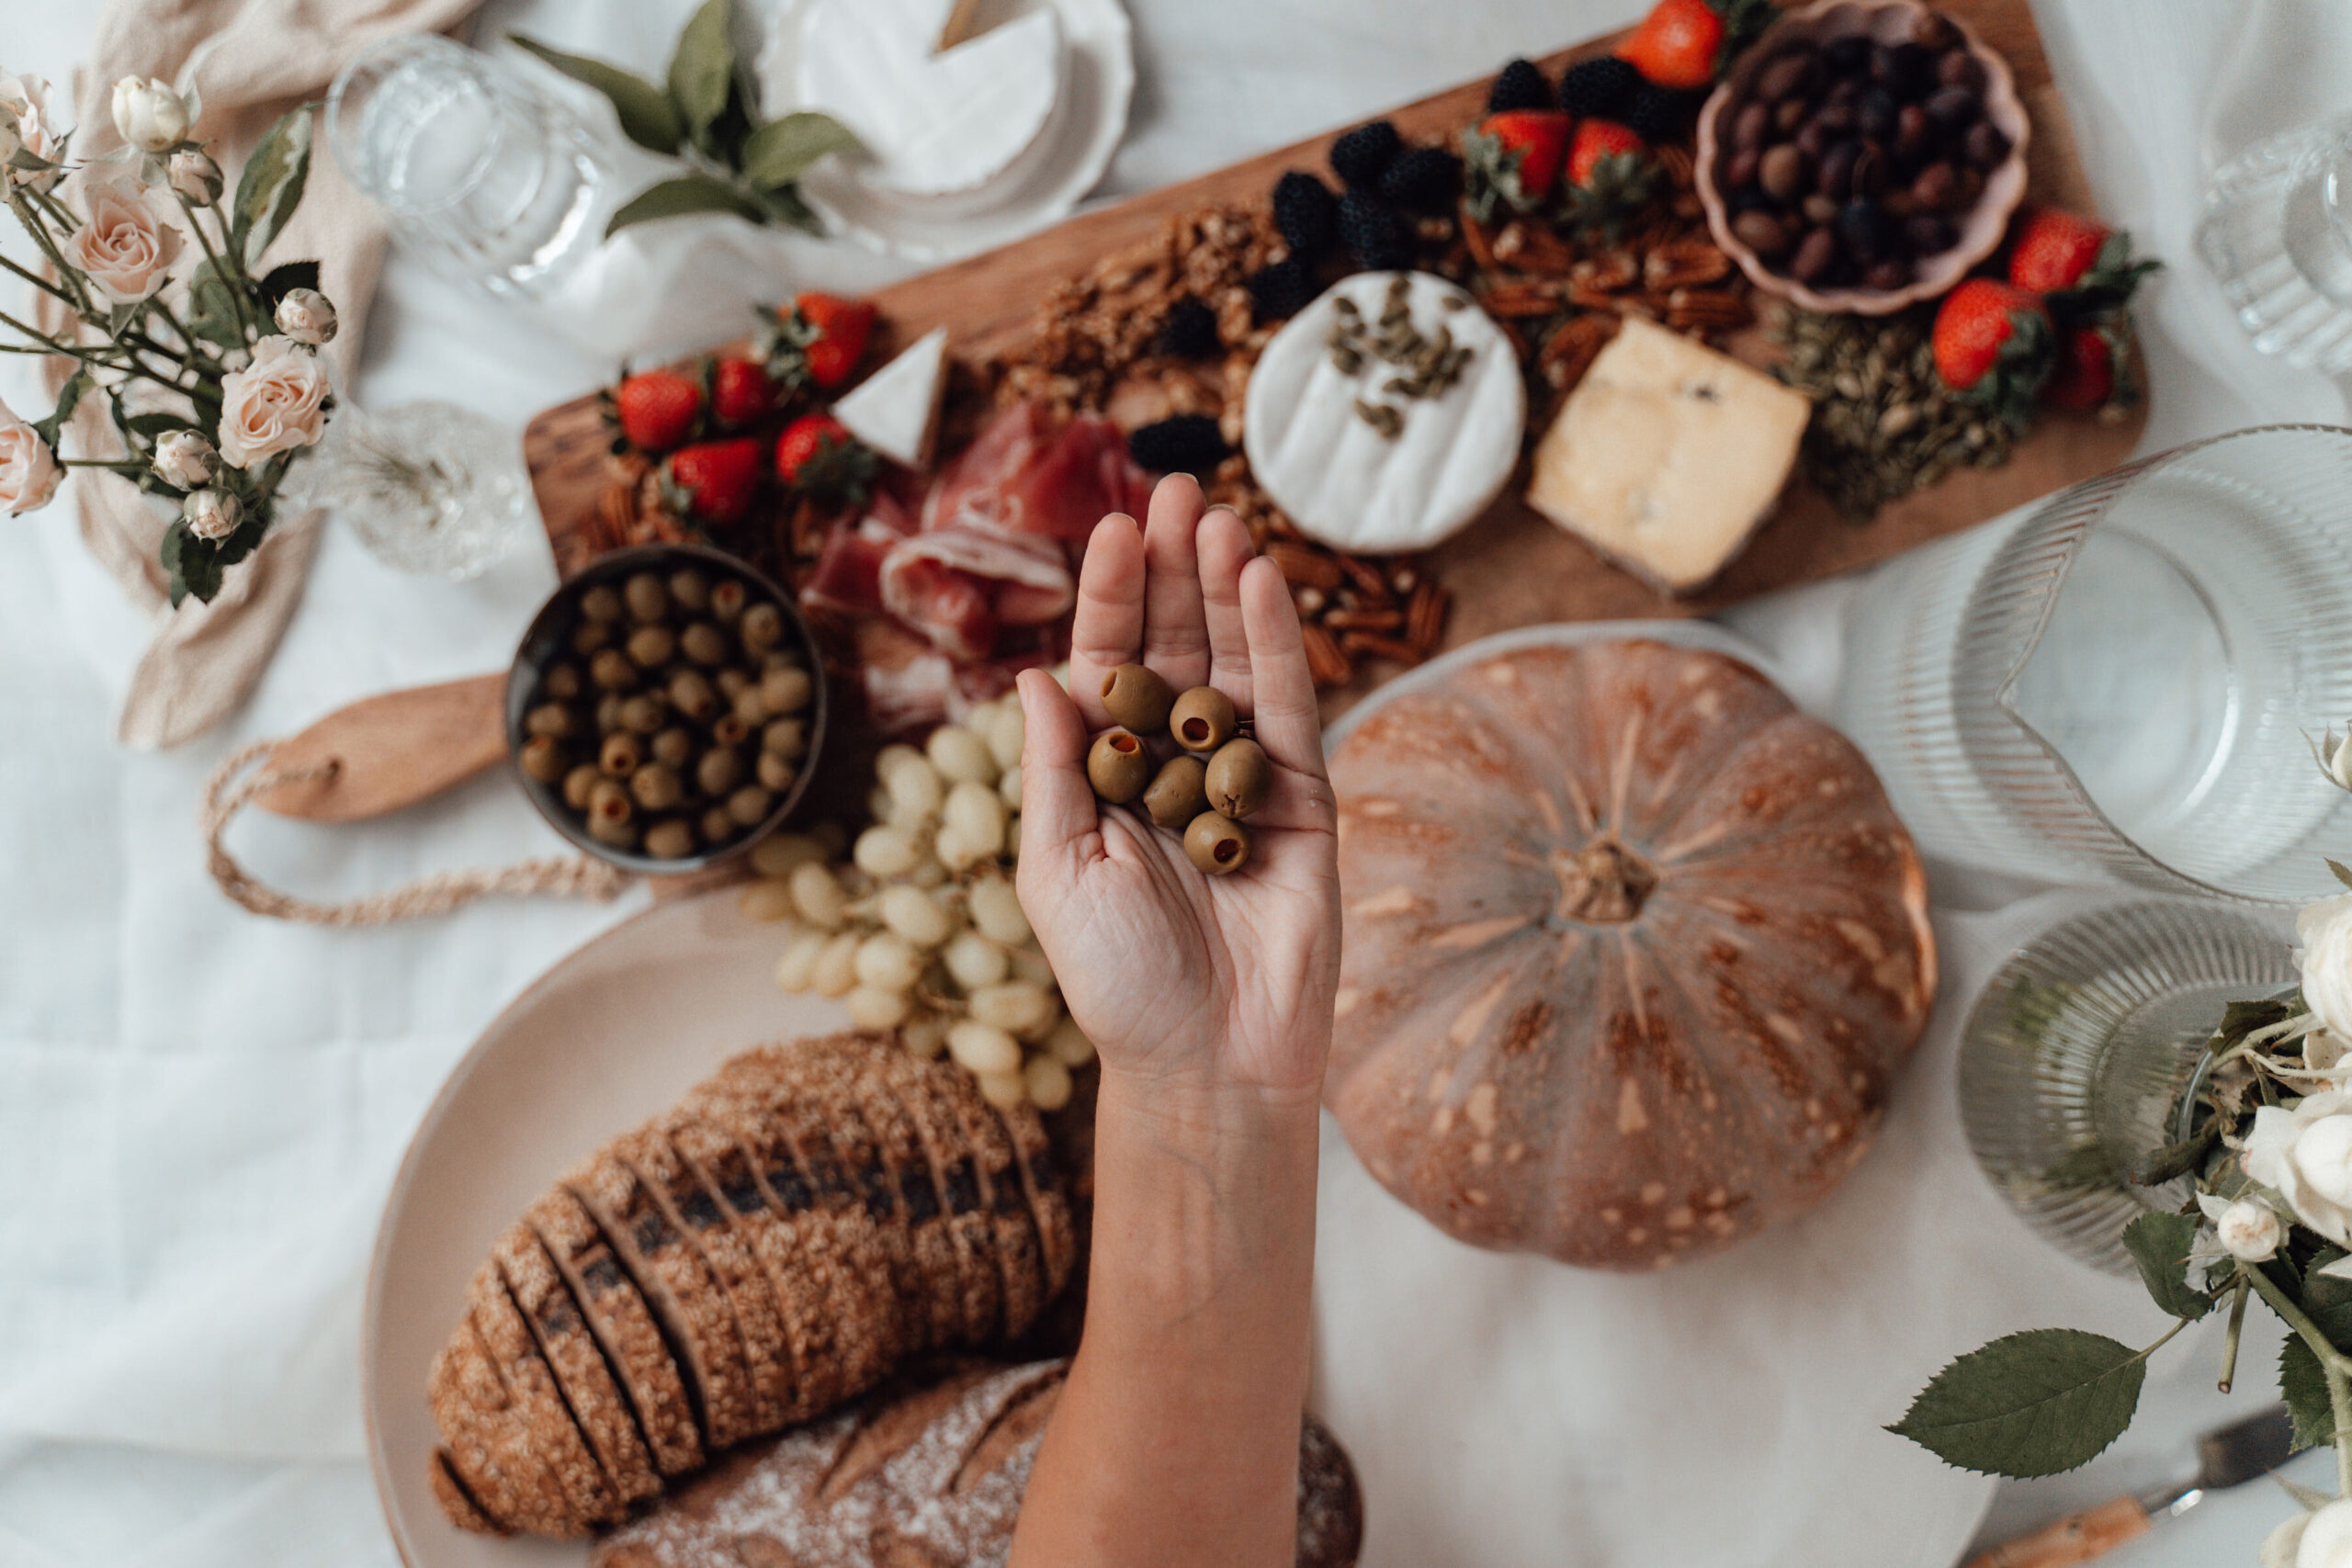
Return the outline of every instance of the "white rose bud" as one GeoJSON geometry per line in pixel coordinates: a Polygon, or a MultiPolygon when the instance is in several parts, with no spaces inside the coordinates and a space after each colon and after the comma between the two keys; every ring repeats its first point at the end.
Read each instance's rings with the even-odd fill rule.
{"type": "Polygon", "coordinates": [[[2345,895],[2311,905],[2298,913],[2296,933],[2301,945],[2298,957],[2302,977],[2301,995],[2305,1005],[2330,1032],[2339,1037],[2352,1038],[2352,895],[2345,895]]]}
{"type": "Polygon", "coordinates": [[[125,141],[141,151],[151,153],[162,153],[186,140],[190,126],[187,103],[172,86],[159,79],[125,76],[113,85],[112,111],[115,125],[125,141]]]}
{"type": "Polygon", "coordinates": [[[2309,1511],[2300,1511],[2279,1523],[2265,1540],[2260,1549],[2259,1568],[2296,1568],[2296,1557],[2312,1516],[2309,1511]]]}
{"type": "Polygon", "coordinates": [[[2296,1544],[2293,1568],[2352,1568],[2352,1501],[2336,1500],[2311,1515],[2296,1544]]]}
{"type": "Polygon", "coordinates": [[[2197,1200],[2207,1219],[2213,1224],[2220,1246],[2233,1258],[2244,1262],[2261,1263],[2273,1258],[2285,1241],[2284,1226],[2277,1212],[2267,1203],[2249,1197],[2231,1201],[2210,1194],[2199,1193],[2197,1200]]]}
{"type": "Polygon", "coordinates": [[[225,175],[217,162],[199,149],[187,148],[172,153],[166,164],[166,176],[171,187],[196,207],[209,207],[220,199],[225,187],[225,175]]]}
{"type": "Polygon", "coordinates": [[[2277,1191],[2300,1221],[2337,1246],[2352,1245],[2352,1112],[2346,1112],[2352,1096],[2337,1089],[2310,1096],[2290,1109],[2271,1106],[2259,1107],[2240,1158],[2243,1168],[2253,1180],[2277,1191]]]}
{"type": "Polygon", "coordinates": [[[236,529],[243,517],[243,505],[236,496],[227,491],[215,489],[203,489],[191,493],[184,503],[183,513],[191,533],[199,538],[215,542],[225,539],[236,529]]]}
{"type": "Polygon", "coordinates": [[[194,490],[208,484],[218,469],[218,452],[209,441],[195,431],[182,430],[168,433],[157,442],[153,465],[157,475],[169,483],[182,489],[194,490]]]}
{"type": "Polygon", "coordinates": [[[275,320],[281,332],[298,342],[313,346],[324,344],[335,336],[340,322],[334,304],[322,292],[302,287],[288,290],[277,305],[275,320]]]}
{"type": "Polygon", "coordinates": [[[40,509],[52,498],[64,472],[52,449],[28,423],[0,402],[0,508],[14,515],[40,509]]]}

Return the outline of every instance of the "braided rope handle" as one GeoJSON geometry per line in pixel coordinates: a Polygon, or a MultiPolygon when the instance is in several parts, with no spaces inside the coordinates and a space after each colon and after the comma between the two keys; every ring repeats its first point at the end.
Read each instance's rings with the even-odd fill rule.
{"type": "Polygon", "coordinates": [[[199,815],[211,876],[230,898],[254,914],[313,925],[345,928],[377,926],[446,914],[488,896],[531,897],[544,895],[610,901],[629,886],[628,875],[600,861],[584,856],[533,859],[496,871],[439,872],[390,891],[338,904],[322,904],[279,891],[253,876],[230,853],[222,841],[232,821],[258,795],[279,784],[331,777],[336,766],[333,761],[286,773],[275,773],[267,766],[278,742],[262,741],[246,746],[229,757],[208,781],[199,815]]]}

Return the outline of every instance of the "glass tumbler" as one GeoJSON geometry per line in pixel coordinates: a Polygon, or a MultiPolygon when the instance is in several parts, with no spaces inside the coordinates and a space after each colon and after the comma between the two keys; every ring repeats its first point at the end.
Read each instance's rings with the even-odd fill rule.
{"type": "Polygon", "coordinates": [[[2258,350],[2334,376],[2352,369],[2352,116],[2295,130],[2259,143],[2218,170],[2209,188],[2197,242],[2199,252],[2258,350]]]}
{"type": "Polygon", "coordinates": [[[541,296],[598,242],[614,202],[614,171],[601,146],[570,108],[503,63],[439,36],[406,35],[388,39],[356,57],[338,73],[329,92],[325,117],[333,150],[347,178],[382,209],[401,244],[445,274],[502,297],[541,296]]]}
{"type": "Polygon", "coordinates": [[[1842,724],[1869,756],[1923,848],[1949,861],[2053,881],[2119,881],[2174,893],[2299,903],[2337,891],[2323,857],[2352,850],[2352,802],[2316,766],[2311,739],[2352,719],[2352,429],[2274,425],[2234,433],[2142,460],[1889,564],[1850,606],[1842,724]]]}
{"type": "Polygon", "coordinates": [[[2287,933],[2245,906],[2173,898],[2141,898],[2080,912],[2031,937],[2000,967],[1981,992],[1964,1026],[1959,1066],[1959,1099],[1965,1132],[1979,1165],[2010,1205],[2059,1248],[2093,1266],[2128,1276],[2134,1268],[2120,1237],[2125,1224],[2145,1210],[2178,1210],[2188,1195],[2185,1180],[2140,1187],[2130,1177],[2144,1158],[2181,1136],[2177,1109],[2230,1001],[2273,996],[2294,984],[2297,975],[2287,933]]]}

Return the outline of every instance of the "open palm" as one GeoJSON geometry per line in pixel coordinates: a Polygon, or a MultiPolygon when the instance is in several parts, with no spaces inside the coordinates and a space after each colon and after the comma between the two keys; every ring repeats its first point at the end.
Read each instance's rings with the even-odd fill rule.
{"type": "Polygon", "coordinates": [[[1278,569],[1254,557],[1245,526],[1227,510],[1204,513],[1197,483],[1175,475],[1156,489],[1146,530],[1115,514],[1098,525],[1083,560],[1068,694],[1040,671],[1021,677],[1025,728],[1019,894],[1074,1016],[1113,1066],[1167,1084],[1234,1082],[1283,1090],[1315,1089],[1321,1080],[1340,959],[1334,801],[1325,772],[1317,713],[1295,610],[1278,569]],[[1208,877],[1190,864],[1179,838],[1135,812],[1100,807],[1083,772],[1090,736],[1113,724],[1099,697],[1104,674],[1139,660],[1178,689],[1214,684],[1248,717],[1275,772],[1267,805],[1249,821],[1254,842],[1249,865],[1229,876],[1208,877]]]}

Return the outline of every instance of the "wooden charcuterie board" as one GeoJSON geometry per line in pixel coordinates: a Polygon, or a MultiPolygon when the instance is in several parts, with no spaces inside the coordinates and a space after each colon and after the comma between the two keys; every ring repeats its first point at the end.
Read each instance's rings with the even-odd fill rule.
{"type": "MultiPolygon", "coordinates": [[[[1516,626],[1546,622],[1700,615],[1774,590],[1838,575],[1964,528],[2127,460],[2145,423],[2146,405],[2117,423],[2058,412],[2045,415],[2000,469],[1958,468],[1935,487],[1891,504],[1865,525],[1844,522],[1826,500],[1798,480],[1747,549],[1714,583],[1694,595],[1669,597],[1608,562],[1522,504],[1517,480],[1481,520],[1439,549],[1430,561],[1454,603],[1445,639],[1449,647],[1516,626]]],[[[1066,221],[1031,238],[894,286],[874,296],[899,343],[945,325],[957,357],[974,363],[1022,343],[1031,329],[1038,300],[1058,281],[1086,273],[1099,258],[1151,239],[1171,215],[1214,205],[1261,200],[1284,168],[1323,168],[1335,131],[1066,221]]],[[[595,550],[595,510],[613,481],[605,420],[592,393],[539,414],[525,434],[526,458],[560,570],[570,573],[595,550]]],[[[2093,205],[2029,0],[1943,0],[2008,61],[2034,128],[2029,146],[2030,196],[2083,210],[2093,205]]],[[[1478,117],[1488,85],[1483,78],[1391,112],[1408,141],[1449,133],[1478,117]]],[[[1615,34],[1545,58],[1547,73],[1611,48],[1615,34]]],[[[1757,333],[1738,351],[1760,360],[1770,352],[1757,333]]]]}

